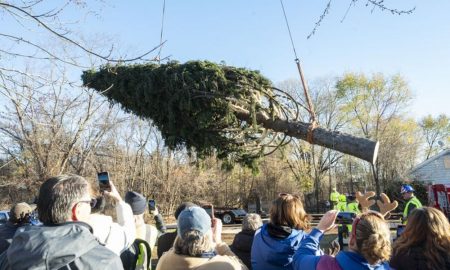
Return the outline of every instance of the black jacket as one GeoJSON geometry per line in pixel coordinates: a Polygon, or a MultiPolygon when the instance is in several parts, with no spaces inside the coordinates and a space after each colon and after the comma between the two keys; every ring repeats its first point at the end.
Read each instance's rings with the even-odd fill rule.
{"type": "Polygon", "coordinates": [[[158,258],[162,258],[161,257],[165,251],[166,252],[170,249],[172,248],[174,242],[177,235],[177,231],[176,230],[173,232],[167,232],[159,236],[158,240],[157,241],[157,250],[158,258]]]}
{"type": "Polygon", "coordinates": [[[253,241],[255,231],[251,230],[244,230],[236,234],[232,244],[230,247],[231,249],[241,260],[249,269],[252,269],[251,264],[251,249],[253,241]]]}
{"type": "Polygon", "coordinates": [[[12,241],[12,239],[16,231],[19,227],[19,225],[16,225],[8,221],[7,223],[1,226],[0,227],[0,254],[7,250],[10,245],[12,241]]]}
{"type": "MultiPolygon", "coordinates": [[[[433,269],[429,269],[427,265],[427,259],[423,253],[423,247],[412,247],[405,253],[394,255],[391,259],[389,265],[397,270],[435,270],[433,269]]],[[[449,254],[444,254],[441,256],[447,256],[447,266],[439,270],[450,270],[450,258],[449,254]]]]}

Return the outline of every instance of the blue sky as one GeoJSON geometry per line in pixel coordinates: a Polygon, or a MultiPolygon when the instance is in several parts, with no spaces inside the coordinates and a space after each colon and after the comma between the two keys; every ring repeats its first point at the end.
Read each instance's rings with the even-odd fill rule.
{"type": "MultiPolygon", "coordinates": [[[[366,1],[359,0],[349,11],[345,19],[341,22],[351,1],[332,1],[330,11],[315,35],[307,39],[328,1],[284,0],[297,52],[302,61],[305,74],[310,81],[325,76],[338,76],[350,71],[367,73],[380,72],[389,75],[400,73],[409,83],[415,97],[409,111],[410,116],[417,118],[430,113],[436,115],[443,113],[450,114],[450,73],[450,19],[448,13],[450,1],[388,0],[384,2],[387,6],[402,9],[417,8],[411,15],[395,15],[365,6],[366,1]]],[[[260,70],[265,76],[275,82],[298,77],[293,53],[279,0],[166,0],[166,11],[163,40],[168,40],[162,50],[162,55],[181,62],[198,59],[225,62],[230,65],[260,70]]],[[[117,40],[121,51],[142,52],[159,44],[163,0],[141,1],[108,1],[104,3],[88,3],[88,9],[97,10],[97,15],[85,17],[75,28],[85,36],[106,35],[117,40]]],[[[86,10],[76,12],[70,11],[65,15],[75,18],[86,10]]]]}

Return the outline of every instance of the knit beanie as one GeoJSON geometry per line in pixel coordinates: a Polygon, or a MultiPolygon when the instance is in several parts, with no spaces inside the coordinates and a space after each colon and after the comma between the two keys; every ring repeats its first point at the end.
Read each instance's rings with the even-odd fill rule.
{"type": "Polygon", "coordinates": [[[130,205],[132,209],[133,215],[139,215],[144,213],[146,208],[147,202],[145,198],[145,197],[138,193],[137,192],[129,191],[128,193],[127,191],[125,198],[125,202],[129,204],[130,205]]]}

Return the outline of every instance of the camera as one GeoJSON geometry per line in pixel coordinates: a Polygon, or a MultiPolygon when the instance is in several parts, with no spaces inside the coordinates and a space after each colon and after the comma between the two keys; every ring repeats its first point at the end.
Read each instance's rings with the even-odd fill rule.
{"type": "Polygon", "coordinates": [[[342,224],[351,225],[356,217],[356,213],[350,212],[339,212],[336,219],[336,224],[342,224]]]}

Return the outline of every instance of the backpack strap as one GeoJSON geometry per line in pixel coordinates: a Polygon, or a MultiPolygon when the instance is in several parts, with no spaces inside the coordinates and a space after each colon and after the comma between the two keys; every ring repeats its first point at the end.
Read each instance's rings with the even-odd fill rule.
{"type": "Polygon", "coordinates": [[[147,242],[147,241],[140,239],[136,239],[135,242],[139,252],[138,251],[137,265],[141,265],[146,263],[146,265],[144,265],[144,269],[151,269],[151,251],[152,253],[150,246],[147,242]],[[145,257],[144,259],[143,255],[145,251],[145,257]]]}

